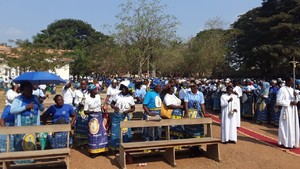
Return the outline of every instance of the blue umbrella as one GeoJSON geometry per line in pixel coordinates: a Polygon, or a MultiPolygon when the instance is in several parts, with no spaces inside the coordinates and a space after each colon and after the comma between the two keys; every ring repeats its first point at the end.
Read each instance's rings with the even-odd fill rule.
{"type": "Polygon", "coordinates": [[[56,84],[65,83],[67,82],[55,74],[47,72],[27,72],[25,73],[24,73],[14,79],[13,82],[18,83],[22,83],[24,81],[29,81],[33,84],[56,84]]]}

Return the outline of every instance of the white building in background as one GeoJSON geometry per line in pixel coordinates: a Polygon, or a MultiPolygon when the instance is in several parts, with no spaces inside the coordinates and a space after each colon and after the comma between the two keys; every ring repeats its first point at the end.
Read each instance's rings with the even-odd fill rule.
{"type": "MultiPolygon", "coordinates": [[[[5,59],[1,58],[0,59],[0,77],[2,77],[5,82],[8,82],[10,78],[12,79],[18,76],[23,73],[19,68],[14,68],[10,67],[6,64],[5,59]]],[[[72,62],[72,59],[71,59],[66,58],[62,60],[66,63],[64,66],[55,69],[55,71],[50,71],[49,69],[49,72],[53,73],[59,76],[63,79],[65,80],[69,80],[70,78],[70,62],[72,62]]],[[[11,51],[11,47],[6,45],[7,44],[0,44],[0,54],[9,54],[11,51]]]]}

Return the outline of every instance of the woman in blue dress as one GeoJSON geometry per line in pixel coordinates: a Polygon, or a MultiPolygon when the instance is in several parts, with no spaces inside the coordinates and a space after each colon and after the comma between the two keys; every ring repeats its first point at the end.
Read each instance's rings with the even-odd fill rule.
{"type": "MultiPolygon", "coordinates": [[[[73,126],[75,121],[75,111],[73,107],[69,104],[64,104],[64,100],[62,96],[63,95],[56,95],[53,100],[54,100],[56,104],[49,107],[43,114],[41,118],[44,125],[45,123],[46,125],[48,117],[51,117],[52,123],[53,124],[69,124],[70,122],[70,117],[72,118],[71,122],[71,126],[73,126]]],[[[58,132],[54,134],[51,134],[53,133],[48,134],[48,139],[50,143],[51,148],[63,148],[67,147],[67,137],[68,133],[66,132],[58,132]]]]}
{"type": "Polygon", "coordinates": [[[268,111],[267,106],[270,87],[270,84],[267,82],[262,82],[261,85],[261,89],[257,94],[258,98],[256,104],[256,123],[261,123],[265,124],[268,123],[268,111]]]}
{"type": "MultiPolygon", "coordinates": [[[[6,105],[2,113],[0,120],[0,127],[14,126],[15,118],[14,120],[14,115],[10,113],[11,105],[6,105]]],[[[6,152],[7,150],[7,135],[0,135],[0,152],[6,152]]],[[[14,139],[13,135],[10,135],[10,151],[14,151],[14,139]]]]}
{"type": "Polygon", "coordinates": [[[88,87],[89,94],[87,95],[84,106],[84,113],[89,116],[88,117],[88,149],[91,158],[95,158],[98,153],[100,153],[108,151],[108,139],[106,131],[104,127],[102,115],[102,111],[101,109],[102,107],[100,95],[97,93],[97,89],[96,85],[92,84],[91,83],[88,87]]]}
{"type": "MultiPolygon", "coordinates": [[[[184,99],[185,105],[185,118],[200,118],[205,116],[205,104],[204,97],[202,92],[198,91],[198,88],[195,82],[191,81],[193,82],[190,83],[191,91],[188,91],[184,99]]],[[[204,137],[204,126],[202,125],[185,125],[185,132],[187,137],[190,138],[197,138],[204,137]]],[[[191,157],[193,157],[200,153],[200,150],[198,146],[194,146],[190,148],[191,152],[191,157]]]]}
{"type": "MultiPolygon", "coordinates": [[[[161,108],[162,102],[160,97],[160,93],[162,89],[162,87],[161,83],[159,79],[153,79],[153,80],[150,86],[151,91],[147,92],[143,102],[144,115],[144,119],[146,119],[150,117],[155,117],[153,116],[160,118],[161,112],[161,108]]],[[[143,128],[143,137],[145,141],[150,141],[159,140],[161,139],[161,135],[162,129],[161,127],[147,127],[143,128]]]]}
{"type": "MultiPolygon", "coordinates": [[[[40,111],[44,111],[44,105],[42,104],[43,100],[32,94],[33,90],[33,88],[32,84],[28,81],[23,81],[20,87],[20,91],[22,94],[16,97],[13,101],[11,107],[10,113],[15,115],[15,126],[36,126],[40,125],[40,111]]],[[[37,149],[35,143],[36,137],[35,133],[30,133],[30,130],[28,134],[17,134],[14,139],[15,141],[15,151],[24,151],[37,149]]],[[[24,163],[33,162],[30,160],[26,160],[22,161],[18,161],[17,163],[24,163]]]]}

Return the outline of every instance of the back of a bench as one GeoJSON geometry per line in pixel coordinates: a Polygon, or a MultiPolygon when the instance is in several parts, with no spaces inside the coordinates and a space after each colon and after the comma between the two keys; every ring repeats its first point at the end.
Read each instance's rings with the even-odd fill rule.
{"type": "Polygon", "coordinates": [[[15,134],[24,134],[33,133],[37,133],[48,132],[46,133],[53,132],[68,132],[67,141],[67,148],[69,148],[69,136],[71,129],[71,125],[69,124],[61,124],[57,125],[51,125],[33,126],[15,126],[5,127],[1,127],[0,132],[1,135],[7,135],[7,152],[9,152],[10,138],[9,136],[15,134]]]}
{"type": "MultiPolygon", "coordinates": [[[[207,125],[207,137],[212,137],[212,124],[213,122],[211,118],[198,118],[192,119],[188,118],[185,118],[181,119],[163,119],[160,121],[152,121],[140,120],[122,121],[120,124],[120,128],[133,128],[152,127],[159,127],[166,126],[166,137],[169,141],[170,137],[169,133],[170,129],[170,126],[187,125],[193,125],[200,124],[207,125]]],[[[120,129],[120,141],[122,142],[122,132],[120,129]]]]}

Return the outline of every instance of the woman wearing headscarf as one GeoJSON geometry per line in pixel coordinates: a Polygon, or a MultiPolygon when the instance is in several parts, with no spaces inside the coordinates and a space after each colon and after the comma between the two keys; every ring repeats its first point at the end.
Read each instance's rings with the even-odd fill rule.
{"type": "MultiPolygon", "coordinates": [[[[150,118],[154,116],[159,117],[160,117],[161,110],[161,106],[162,102],[161,103],[160,93],[162,88],[161,83],[159,79],[153,79],[153,80],[150,86],[151,90],[152,91],[147,92],[143,102],[144,115],[144,119],[150,118]]],[[[161,138],[161,131],[162,133],[161,127],[146,127],[145,129],[144,127],[143,136],[145,141],[149,141],[160,140],[161,138]]]]}
{"type": "Polygon", "coordinates": [[[267,100],[269,95],[270,85],[269,83],[264,81],[264,82],[261,83],[261,89],[257,94],[258,98],[256,104],[256,123],[261,123],[265,124],[268,123],[268,117],[267,100]]]}
{"type": "MultiPolygon", "coordinates": [[[[188,118],[199,118],[204,117],[205,113],[205,102],[204,97],[202,92],[198,91],[198,88],[195,82],[193,81],[190,83],[191,91],[188,91],[186,95],[184,100],[185,104],[185,117],[188,118]]],[[[185,130],[186,136],[190,138],[193,137],[197,138],[205,136],[204,135],[204,126],[202,125],[185,125],[185,130]]],[[[200,153],[199,147],[198,146],[194,146],[190,148],[191,152],[191,157],[193,157],[200,153]]]]}
{"type": "MultiPolygon", "coordinates": [[[[111,129],[110,140],[109,144],[111,150],[115,151],[119,150],[120,142],[120,122],[122,121],[126,121],[130,120],[130,118],[129,113],[130,113],[134,112],[135,108],[134,98],[130,95],[129,89],[128,87],[130,82],[128,81],[125,81],[121,82],[120,87],[121,93],[120,93],[116,96],[114,100],[112,100],[111,106],[114,110],[114,112],[111,116],[111,129]]],[[[132,137],[131,130],[130,128],[122,128],[123,142],[130,142],[132,137]]],[[[126,157],[128,163],[132,161],[131,156],[127,155],[126,157]]]]}
{"type": "Polygon", "coordinates": [[[107,146],[108,142],[107,138],[107,134],[103,124],[102,112],[101,107],[101,100],[100,96],[97,92],[97,88],[95,84],[90,84],[88,87],[89,94],[87,95],[84,106],[84,113],[89,116],[88,117],[88,150],[92,158],[96,157],[96,154],[108,151],[108,147],[107,146]]]}
{"type": "MultiPolygon", "coordinates": [[[[39,100],[38,96],[32,94],[33,90],[33,88],[32,84],[28,81],[23,81],[20,87],[20,91],[22,94],[16,97],[13,101],[11,107],[10,113],[15,115],[15,126],[36,126],[40,125],[40,111],[44,111],[44,106],[42,103],[43,100],[39,100]]],[[[22,151],[33,150],[36,148],[35,143],[36,138],[35,133],[31,133],[33,134],[21,134],[15,135],[15,151],[22,151]]],[[[27,160],[23,161],[18,161],[17,163],[21,163],[25,162],[26,163],[31,162],[31,160],[27,160]]]]}
{"type": "Polygon", "coordinates": [[[243,117],[246,118],[253,118],[254,112],[253,113],[254,101],[254,95],[253,90],[255,90],[254,86],[253,86],[251,81],[250,79],[246,79],[246,84],[244,88],[243,87],[242,103],[242,112],[241,112],[243,117]]]}

